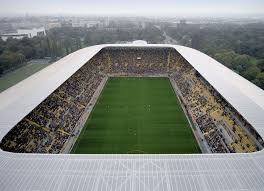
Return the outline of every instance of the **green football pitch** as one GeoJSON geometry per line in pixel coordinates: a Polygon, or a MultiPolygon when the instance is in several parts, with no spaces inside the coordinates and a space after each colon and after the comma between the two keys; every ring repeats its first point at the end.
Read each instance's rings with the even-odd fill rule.
{"type": "Polygon", "coordinates": [[[106,154],[114,153],[115,154],[136,154],[140,153],[157,154],[199,153],[200,149],[194,137],[190,126],[182,109],[168,78],[156,78],[117,77],[109,78],[97,102],[71,152],[73,153],[106,154]]]}

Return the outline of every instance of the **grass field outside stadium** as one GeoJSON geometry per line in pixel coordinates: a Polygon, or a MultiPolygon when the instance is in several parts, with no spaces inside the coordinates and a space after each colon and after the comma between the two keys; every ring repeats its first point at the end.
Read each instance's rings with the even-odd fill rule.
{"type": "Polygon", "coordinates": [[[49,61],[44,59],[39,59],[37,60],[33,60],[29,62],[25,65],[15,70],[4,75],[0,77],[0,92],[4,91],[5,90],[23,80],[37,72],[50,65],[49,61]]]}
{"type": "Polygon", "coordinates": [[[133,77],[111,77],[108,80],[98,100],[71,152],[73,153],[92,154],[136,154],[140,153],[151,154],[167,154],[190,153],[200,153],[199,147],[194,137],[190,126],[178,100],[168,78],[154,77],[147,77],[143,78],[133,77]]]}

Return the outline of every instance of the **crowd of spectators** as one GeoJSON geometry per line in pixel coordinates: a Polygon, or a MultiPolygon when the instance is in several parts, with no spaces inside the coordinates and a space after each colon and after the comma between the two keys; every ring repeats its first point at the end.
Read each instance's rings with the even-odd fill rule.
{"type": "MultiPolygon", "coordinates": [[[[76,124],[81,116],[103,78],[103,76],[98,73],[98,69],[93,64],[88,62],[49,96],[20,122],[4,137],[1,144],[1,148],[7,151],[18,152],[41,153],[60,153],[68,139],[72,136],[74,136],[76,131],[76,124]]],[[[96,55],[91,61],[92,62],[96,59],[96,55]]]]}
{"type": "Polygon", "coordinates": [[[254,128],[247,123],[217,92],[188,62],[182,59],[177,62],[177,66],[172,75],[176,84],[179,89],[183,104],[190,116],[198,126],[202,133],[212,152],[224,153],[229,152],[252,152],[261,149],[257,146],[256,141],[263,145],[263,142],[258,135],[254,128]],[[253,132],[254,137],[250,137],[245,129],[247,129],[253,132]]]}
{"type": "Polygon", "coordinates": [[[145,48],[138,47],[136,48],[117,47],[113,48],[106,48],[105,52],[110,73],[121,74],[123,73],[128,74],[139,74],[146,75],[146,74],[150,75],[163,74],[167,72],[168,56],[171,50],[170,48],[159,48],[155,47],[151,48],[150,46],[146,52],[145,48]]]}

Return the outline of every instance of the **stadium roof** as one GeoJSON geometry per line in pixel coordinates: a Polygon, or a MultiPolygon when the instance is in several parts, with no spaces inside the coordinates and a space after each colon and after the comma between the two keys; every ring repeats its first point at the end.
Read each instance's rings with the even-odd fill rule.
{"type": "MultiPolygon", "coordinates": [[[[153,154],[147,155],[76,155],[26,154],[10,153],[0,150],[0,190],[264,190],[264,151],[247,154],[207,154],[185,155],[157,155],[153,154]]],[[[141,47],[173,47],[211,84],[264,138],[264,91],[208,56],[196,50],[182,46],[154,44],[138,44],[118,44],[98,45],[82,49],[71,54],[24,80],[0,94],[0,140],[13,127],[58,87],[99,51],[104,47],[110,46],[141,47]]]]}

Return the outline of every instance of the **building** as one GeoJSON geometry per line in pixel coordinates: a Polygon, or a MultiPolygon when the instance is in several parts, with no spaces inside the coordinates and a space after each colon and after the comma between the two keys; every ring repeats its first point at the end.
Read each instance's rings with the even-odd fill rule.
{"type": "Polygon", "coordinates": [[[99,21],[88,21],[86,22],[85,23],[87,28],[95,27],[100,26],[103,24],[99,21]]]}
{"type": "Polygon", "coordinates": [[[72,22],[72,27],[86,27],[86,23],[82,22],[72,22]]]}
{"type": "MultiPolygon", "coordinates": [[[[137,155],[108,155],[104,154],[98,155],[63,155],[12,153],[0,150],[0,190],[124,190],[243,190],[263,190],[264,182],[263,178],[264,174],[264,150],[252,153],[214,154],[166,155],[145,154],[137,155]]],[[[230,104],[256,129],[260,136],[264,138],[264,91],[208,56],[196,50],[178,45],[156,44],[146,44],[139,41],[134,44],[114,44],[91,46],[75,52],[63,58],[55,63],[0,94],[0,140],[4,137],[15,125],[53,92],[66,80],[102,49],[108,47],[168,47],[177,50],[200,74],[204,78],[223,96],[226,101],[230,104]]]]}
{"type": "Polygon", "coordinates": [[[179,24],[184,25],[188,24],[185,22],[187,21],[183,19],[181,20],[180,20],[179,24]]]}
{"type": "Polygon", "coordinates": [[[59,22],[51,22],[46,25],[47,30],[49,30],[53,28],[60,28],[61,27],[61,23],[59,22]]]}
{"type": "Polygon", "coordinates": [[[11,33],[1,34],[1,36],[2,40],[6,41],[8,38],[21,39],[25,37],[30,38],[32,38],[36,36],[46,36],[46,32],[44,28],[43,27],[41,28],[25,29],[18,29],[16,33],[11,33]]]}

